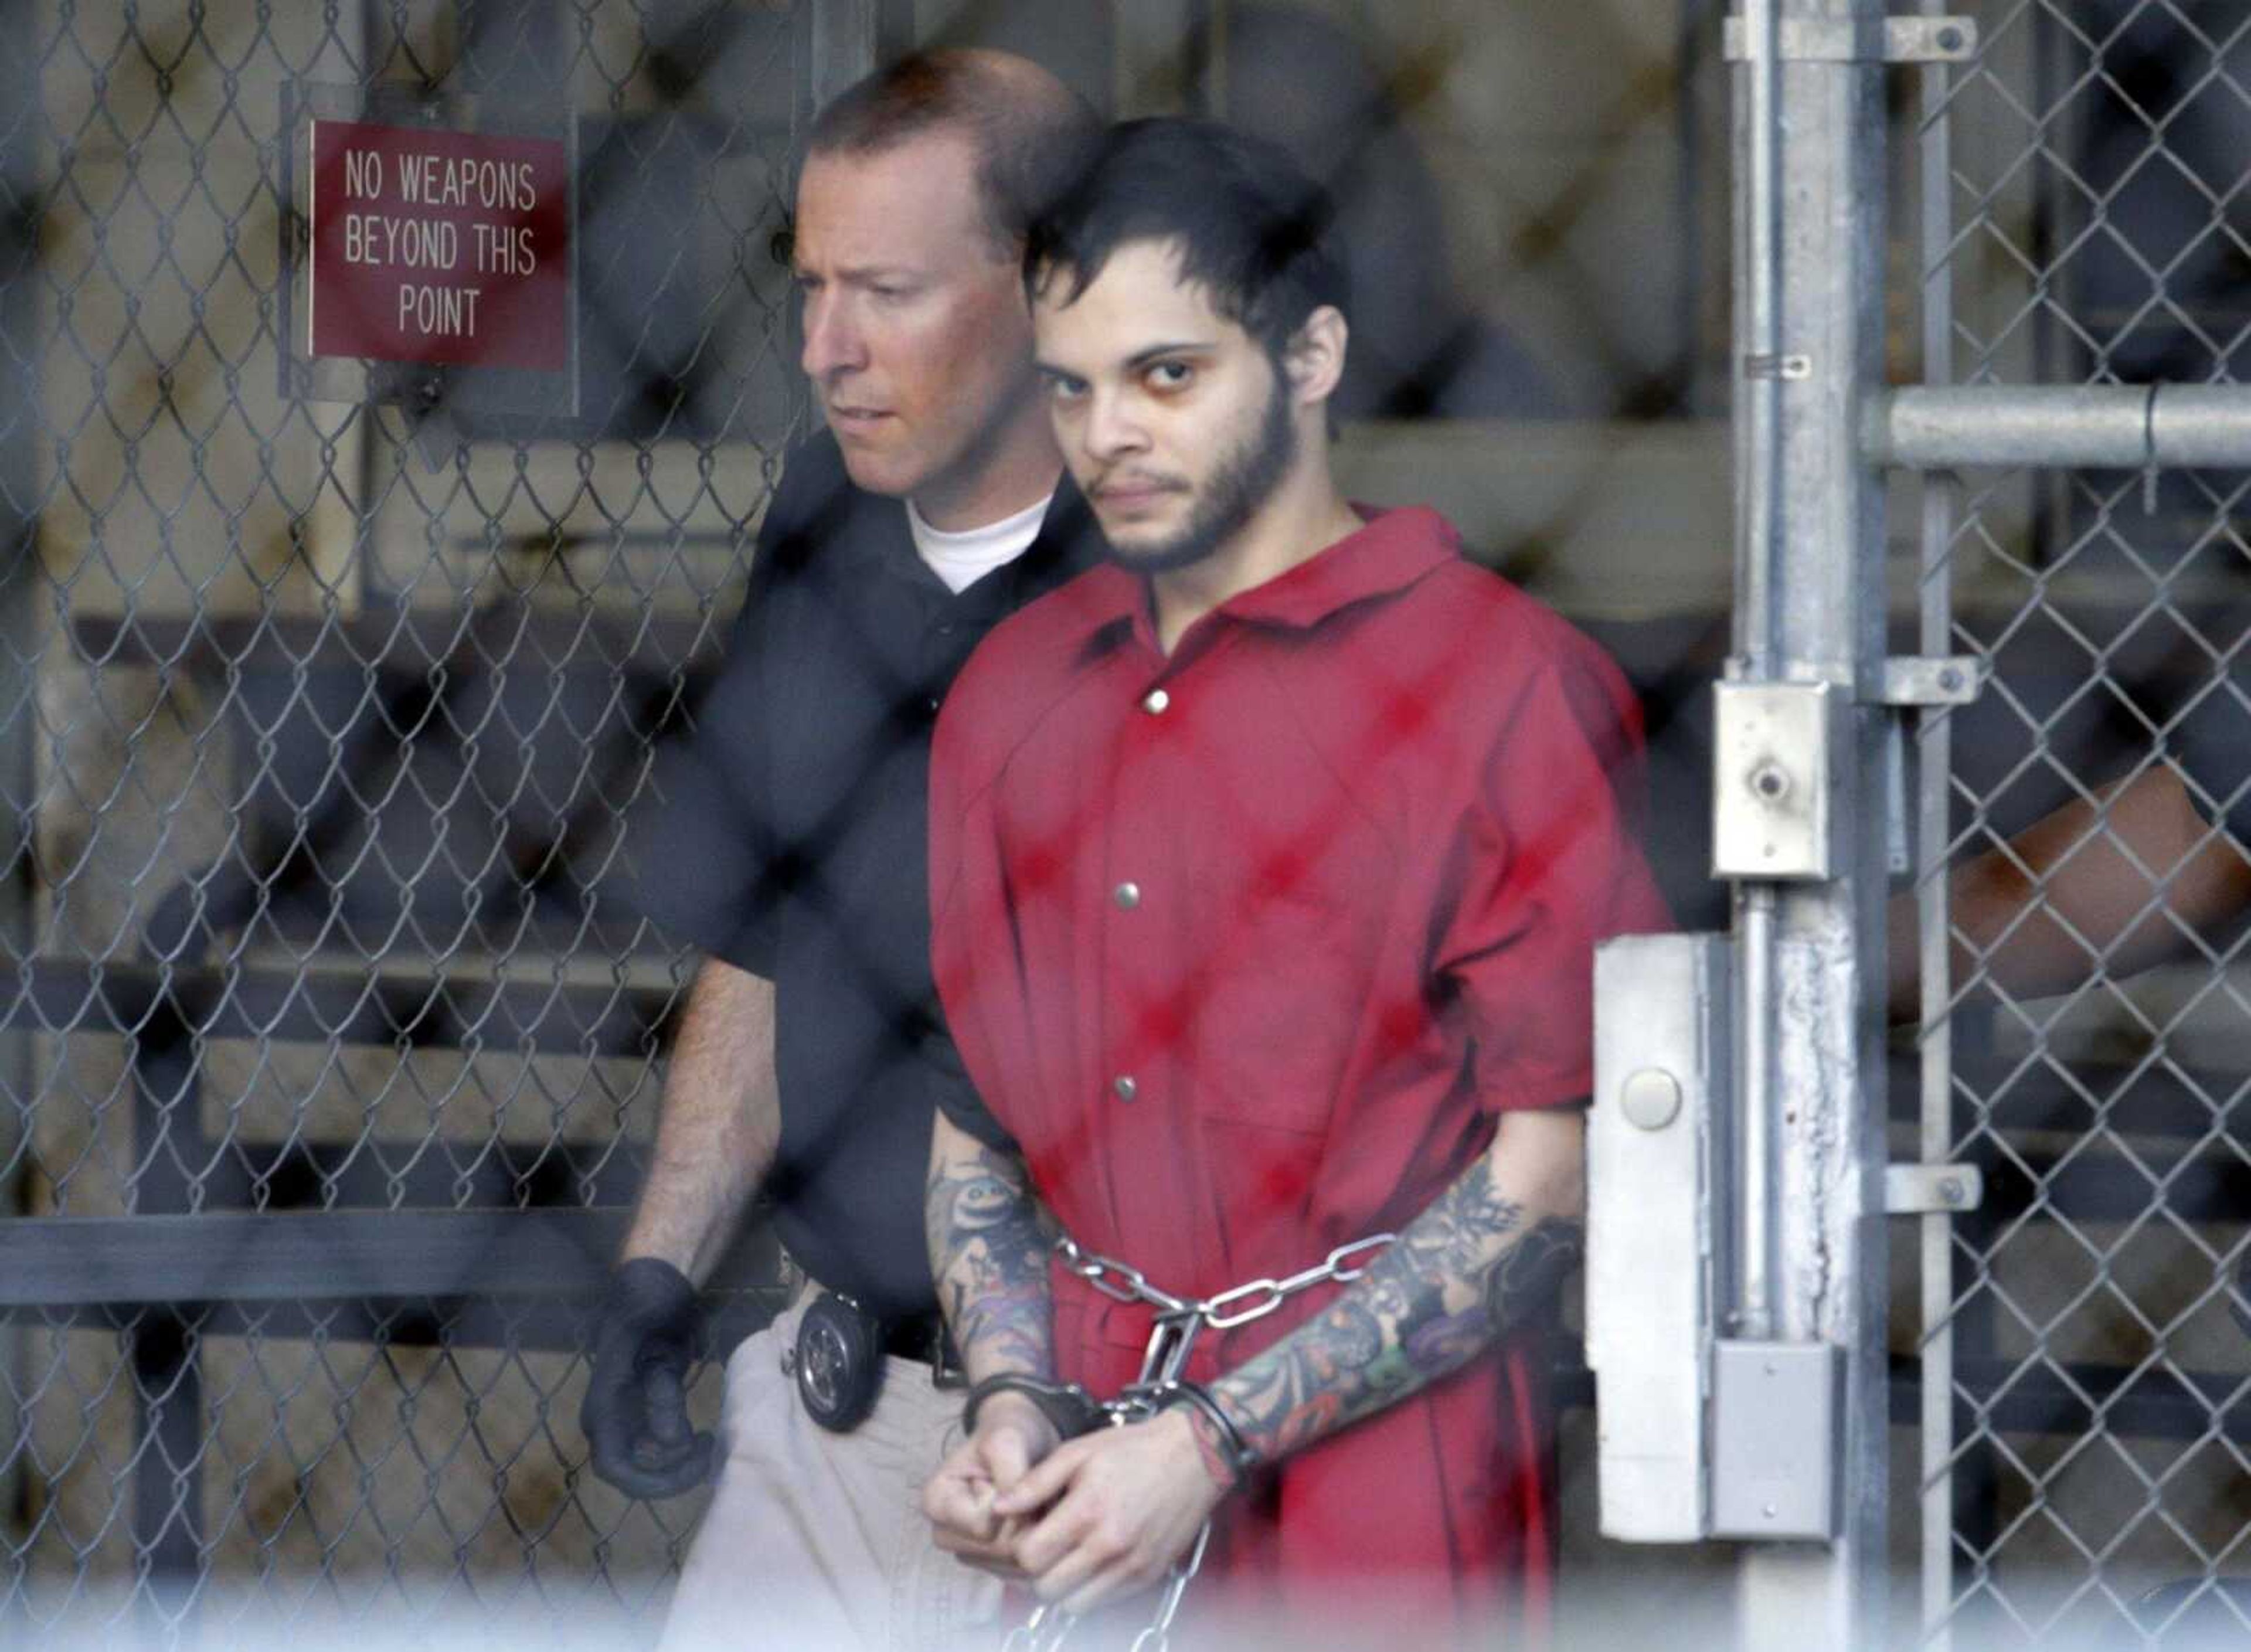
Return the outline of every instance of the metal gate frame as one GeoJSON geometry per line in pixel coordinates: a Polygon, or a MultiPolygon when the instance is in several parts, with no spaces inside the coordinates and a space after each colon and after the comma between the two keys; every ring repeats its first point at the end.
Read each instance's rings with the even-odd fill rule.
{"type": "MultiPolygon", "coordinates": [[[[1951,711],[1974,691],[1977,662],[1956,659],[1949,559],[1956,523],[1955,471],[1972,467],[2251,469],[2251,388],[2234,385],[1953,385],[1949,64],[1974,52],[1975,21],[1924,0],[1915,17],[1888,17],[1875,0],[1743,0],[1738,17],[1736,398],[1738,552],[1735,682],[1831,686],[1852,704],[1832,810],[1847,823],[1834,866],[1790,885],[1738,877],[1735,938],[1740,1023],[1731,1332],[1846,1349],[1853,1385],[1833,1447],[1850,1497],[1832,1542],[1753,1546],[1739,1573],[1747,1644],[1882,1645],[1886,1430],[1883,1214],[1917,1214],[1922,1221],[1921,1478],[1923,1635],[1943,1646],[1954,1603],[1954,1201],[1933,1194],[1938,1177],[1910,1174],[1884,1190],[1883,893],[1906,820],[1887,820],[1884,783],[1896,718],[1911,718],[1921,774],[1914,813],[1922,995],[1919,1170],[1939,1171],[1956,1142],[1947,895],[1951,711]],[[1886,391],[1880,371],[1886,131],[1880,86],[1886,60],[1920,65],[1920,312],[1927,384],[1886,391]],[[1887,660],[1883,483],[1887,470],[1921,473],[1919,657],[1887,660]]],[[[1715,807],[1724,813],[1756,774],[1714,772],[1715,807]]]]}

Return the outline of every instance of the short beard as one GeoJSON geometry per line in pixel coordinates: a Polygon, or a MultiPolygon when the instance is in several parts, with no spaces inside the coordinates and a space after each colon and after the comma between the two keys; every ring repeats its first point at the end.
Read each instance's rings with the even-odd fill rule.
{"type": "Polygon", "coordinates": [[[1180,533],[1167,542],[1127,550],[1110,546],[1111,559],[1137,573],[1150,574],[1178,571],[1204,560],[1237,534],[1268,503],[1296,457],[1298,443],[1286,377],[1278,367],[1274,387],[1256,433],[1236,448],[1216,468],[1201,501],[1180,533]]]}

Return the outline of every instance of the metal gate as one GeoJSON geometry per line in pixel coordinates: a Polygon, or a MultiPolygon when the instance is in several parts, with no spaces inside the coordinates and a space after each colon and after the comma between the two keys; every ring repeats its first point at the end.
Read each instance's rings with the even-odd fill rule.
{"type": "Polygon", "coordinates": [[[2251,1627],[2251,1308],[2243,1290],[2248,1010],[2241,960],[2251,899],[2251,579],[2240,520],[2250,471],[2251,17],[2176,0],[2003,0],[1888,15],[1878,0],[1744,0],[1728,32],[1736,70],[1735,402],[1737,578],[1734,648],[1715,704],[1714,870],[1734,885],[1732,934],[1621,944],[1607,956],[1592,1129],[1589,1345],[1604,1410],[1605,1529],[1638,1542],[1737,1537],[1747,1644],[1887,1645],[1887,1417],[1920,1425],[1921,1639],[1966,1647],[2236,1644],[2251,1627]],[[1919,1218],[1921,1302],[1913,1353],[1886,1371],[1887,1215],[1919,1218]],[[1886,996],[1909,1024],[1886,1041],[1886,996]]]}
{"type": "MultiPolygon", "coordinates": [[[[732,607],[782,446],[802,414],[776,260],[792,151],[815,102],[873,61],[873,4],[705,5],[671,0],[352,0],[323,8],[17,2],[0,9],[0,788],[9,812],[0,884],[0,1642],[145,1632],[163,1645],[528,1619],[544,1634],[601,1628],[660,1599],[696,1505],[629,1503],[584,1472],[576,1425],[583,1302],[613,1253],[655,1105],[654,1060],[684,965],[599,892],[634,851],[619,828],[732,607]],[[326,402],[283,393],[287,301],[301,242],[282,110],[308,90],[524,109],[576,128],[579,297],[576,411],[491,415],[437,379],[412,398],[326,402]]],[[[768,1305],[754,1251],[732,1265],[738,1321],[768,1305]]]]}
{"type": "MultiPolygon", "coordinates": [[[[1985,681],[1975,706],[1921,715],[1921,1157],[1979,1167],[1986,1191],[1975,1213],[1927,1216],[1922,1249],[1923,1622],[1928,1639],[1970,1646],[2231,1644],[2251,1634],[2251,1371],[2238,1278],[2251,1192],[2245,1103],[2251,1033],[2240,917],[2190,913],[2188,857],[2226,836],[2199,821],[2192,846],[2157,850],[2114,809],[2123,788],[2183,758],[2186,735],[2251,753],[2251,568],[2242,527],[2244,403],[2230,392],[2251,365],[2251,21],[2241,7],[2135,0],[1962,5],[1979,26],[1974,61],[1924,70],[1915,120],[1921,220],[1901,224],[1918,252],[1922,378],[1931,385],[2046,387],[2028,421],[1987,392],[1985,433],[1924,454],[1919,520],[1920,653],[1976,656],[1985,681]],[[1982,857],[2004,874],[2033,874],[2029,899],[2001,931],[1948,914],[1946,866],[1982,857]],[[2101,877],[2130,917],[2119,931],[2094,927],[2062,894],[2067,879],[2101,877]],[[2033,850],[2022,835],[2044,816],[2067,823],[2062,840],[2033,850]],[[2011,945],[2040,948],[2045,974],[2025,978],[2006,960],[2011,945]],[[2065,385],[2119,386],[2071,399],[2065,385]]],[[[2225,818],[2245,775],[2178,768],[2206,817],[2225,818]]]]}

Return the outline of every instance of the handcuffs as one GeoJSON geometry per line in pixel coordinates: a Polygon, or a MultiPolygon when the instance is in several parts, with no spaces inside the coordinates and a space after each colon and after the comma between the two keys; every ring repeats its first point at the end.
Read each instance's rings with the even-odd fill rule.
{"type": "Polygon", "coordinates": [[[1073,1440],[1107,1426],[1121,1426],[1185,1406],[1199,1410],[1214,1426],[1222,1454],[1237,1489],[1263,1461],[1204,1384],[1176,1377],[1126,1385],[1113,1402],[1098,1401],[1079,1384],[1051,1381],[1021,1373],[1002,1373],[980,1381],[970,1390],[961,1417],[964,1434],[974,1435],[979,1411],[985,1401],[1001,1393],[1015,1392],[1029,1400],[1056,1429],[1059,1440],[1073,1440]]]}
{"type": "MultiPolygon", "coordinates": [[[[1097,1400],[1081,1386],[1012,1373],[989,1378],[973,1389],[964,1410],[964,1432],[973,1434],[980,1402],[1001,1392],[1019,1392],[1040,1408],[1066,1440],[1102,1426],[1136,1424],[1181,1403],[1197,1406],[1214,1423],[1237,1487],[1260,1460],[1207,1389],[1181,1377],[1200,1330],[1227,1331],[1273,1313],[1288,1298],[1316,1284],[1352,1282],[1362,1276],[1364,1261],[1395,1241],[1396,1235],[1386,1232],[1337,1246],[1320,1262],[1287,1277],[1254,1280],[1203,1299],[1181,1297],[1162,1290],[1129,1264],[1087,1251],[1065,1234],[1055,1240],[1055,1255],[1063,1269],[1116,1301],[1147,1305],[1156,1311],[1139,1378],[1109,1402],[1097,1400]]],[[[1213,1528],[1207,1517],[1187,1551],[1174,1561],[1160,1586],[1152,1619],[1132,1641],[1132,1652],[1170,1652],[1171,1630],[1186,1590],[1200,1572],[1213,1528]]],[[[1061,1652],[1078,1620],[1053,1603],[1042,1603],[1006,1636],[1002,1652],[1061,1652]]]]}

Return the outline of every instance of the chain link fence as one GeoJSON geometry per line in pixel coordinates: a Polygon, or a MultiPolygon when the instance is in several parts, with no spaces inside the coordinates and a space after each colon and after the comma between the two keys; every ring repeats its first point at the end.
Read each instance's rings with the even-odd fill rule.
{"type": "MultiPolygon", "coordinates": [[[[652,1621],[700,1506],[629,1503],[586,1473],[578,1429],[584,1307],[614,1250],[658,1103],[659,1056],[693,963],[621,912],[616,895],[655,744],[684,720],[740,597],[754,535],[803,409],[775,240],[815,87],[835,83],[835,13],[812,0],[352,0],[322,8],[11,3],[0,16],[0,782],[11,824],[1,885],[0,1644],[135,1636],[177,1646],[531,1620],[561,1640],[652,1621]],[[303,88],[486,105],[577,126],[578,388],[571,411],[510,416],[396,385],[363,403],[309,397],[284,374],[304,232],[282,112],[303,88]]],[[[1700,814],[1706,737],[1696,711],[1726,631],[1717,612],[1650,612],[1615,548],[1701,549],[1723,585],[1725,475],[1714,428],[1682,422],[1632,448],[1665,484],[1638,487],[1605,421],[1713,412],[1722,378],[1714,253],[1718,5],[1488,8],[1436,0],[1411,15],[1361,7],[1394,51],[1380,73],[1347,60],[1320,7],[1196,7],[1235,54],[1192,103],[1303,139],[1344,189],[1375,277],[1354,415],[1461,420],[1421,448],[1441,482],[1479,477],[1460,515],[1486,556],[1589,621],[1647,693],[1666,812],[1700,814]],[[1574,101],[1541,51],[1606,94],[1567,139],[1518,142],[1574,101]],[[1479,524],[1495,420],[1518,421],[1507,508],[1479,524]],[[1338,97],[1309,101],[1283,66],[1330,63],[1338,97]],[[1388,293],[1383,249],[1402,245],[1430,267],[1388,293]]],[[[775,1258],[756,1238],[730,1262],[715,1347],[771,1308],[775,1258]]],[[[1346,462],[1423,483],[1393,429],[1346,439],[1346,462]]],[[[1704,900],[1700,826],[1660,844],[1675,896],[1704,900]]]]}
{"type": "Polygon", "coordinates": [[[773,236],[783,225],[791,151],[808,114],[815,6],[373,1],[322,8],[8,5],[2,38],[9,643],[0,656],[0,736],[11,820],[0,1006],[0,1165],[11,1212],[9,1310],[0,1330],[0,1641],[129,1632],[177,1644],[501,1614],[583,1629],[644,1612],[668,1581],[696,1505],[630,1503],[582,1470],[578,1302],[613,1252],[656,1103],[659,1046],[688,966],[598,892],[631,853],[620,823],[724,633],[784,443],[801,414],[773,236]],[[488,428],[432,399],[355,404],[284,398],[276,372],[301,224],[287,186],[285,87],[461,97],[578,124],[578,411],[488,428]]]}
{"type": "MultiPolygon", "coordinates": [[[[1924,1447],[1925,1634],[1970,1646],[2234,1645],[2249,1633],[2251,1378],[2240,1282],[2251,1185],[2244,1124],[2251,1027],[2237,870],[2210,871],[2245,774],[2225,753],[2251,751],[2245,639],[2251,612],[2241,475],[2038,470],[1932,475],[1922,484],[1922,652],[1976,655],[1991,675],[1977,706],[1924,722],[1923,886],[1968,860],[2030,879],[2031,904],[1998,927],[1965,915],[1957,885],[1951,990],[1924,997],[1923,1157],[1979,1165],[1988,1189],[1983,1207],[1926,1252],[1923,1379],[1950,1398],[1924,1447]],[[2175,776],[2199,811],[2185,835],[2155,839],[2120,800],[2175,776]],[[2122,920],[2091,926],[2066,890],[2098,878],[2122,920]],[[2046,959],[2036,979],[2008,961],[2027,946],[2046,959]],[[2065,825],[2044,849],[2025,836],[2045,818],[2065,825]]],[[[2251,210],[2244,161],[2251,135],[2251,23],[2238,7],[2139,0],[1966,5],[1982,35],[1974,63],[1925,80],[1919,115],[1923,378],[1932,384],[2236,383],[2251,362],[2251,210]]]]}

